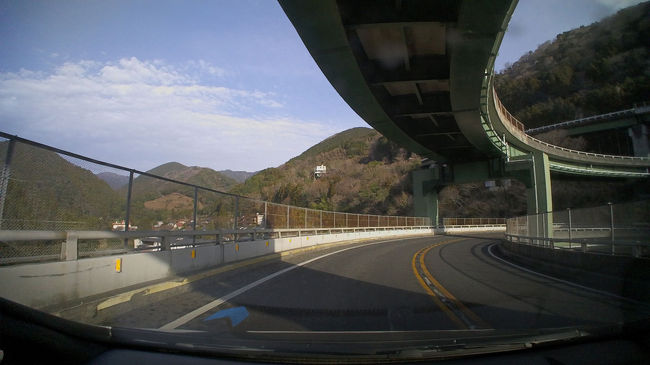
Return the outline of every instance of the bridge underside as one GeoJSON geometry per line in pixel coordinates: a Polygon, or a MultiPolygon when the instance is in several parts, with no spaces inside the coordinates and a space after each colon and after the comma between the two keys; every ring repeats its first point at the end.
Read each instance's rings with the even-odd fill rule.
{"type": "Polygon", "coordinates": [[[593,157],[573,156],[570,152],[553,150],[553,146],[532,145],[499,120],[492,123],[490,119],[502,117],[493,104],[491,80],[496,53],[517,0],[472,1],[468,0],[410,1],[388,0],[321,0],[317,1],[279,0],[281,5],[314,59],[337,92],[364,120],[386,137],[415,153],[436,162],[431,168],[414,173],[414,197],[416,214],[425,214],[437,219],[437,191],[445,184],[512,177],[520,179],[529,187],[529,213],[551,211],[550,171],[575,174],[591,174],[601,176],[639,176],[647,173],[643,166],[627,171],[624,162],[614,161],[612,170],[592,162],[593,157]]]}
{"type": "Polygon", "coordinates": [[[305,2],[281,0],[281,4],[322,71],[338,92],[359,115],[382,134],[412,151],[436,161],[453,163],[488,159],[497,155],[488,142],[479,120],[479,98],[482,78],[492,46],[512,0],[502,0],[478,3],[465,1],[362,1],[350,0],[305,2]]]}

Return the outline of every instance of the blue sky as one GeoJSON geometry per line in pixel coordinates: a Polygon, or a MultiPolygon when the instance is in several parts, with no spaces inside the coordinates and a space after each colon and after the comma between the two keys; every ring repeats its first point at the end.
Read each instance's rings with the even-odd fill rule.
{"type": "MultiPolygon", "coordinates": [[[[339,97],[313,61],[277,2],[270,0],[188,1],[100,1],[96,0],[42,1],[0,1],[0,130],[102,160],[144,170],[169,161],[214,168],[253,171],[279,165],[330,135],[352,127],[367,126],[339,97]]],[[[593,0],[520,0],[503,43],[497,63],[498,69],[561,32],[592,22],[639,1],[593,0]]]]}

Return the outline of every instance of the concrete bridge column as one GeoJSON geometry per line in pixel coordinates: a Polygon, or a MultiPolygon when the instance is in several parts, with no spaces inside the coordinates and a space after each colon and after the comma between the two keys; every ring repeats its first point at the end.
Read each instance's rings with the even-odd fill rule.
{"type": "Polygon", "coordinates": [[[533,236],[553,238],[553,221],[551,213],[553,209],[552,204],[552,197],[550,171],[550,166],[548,157],[545,153],[537,151],[531,154],[532,164],[530,171],[530,184],[526,184],[527,188],[527,213],[532,216],[529,219],[529,234],[533,236]]]}
{"type": "Polygon", "coordinates": [[[438,193],[440,188],[436,169],[421,169],[412,172],[413,184],[413,189],[414,211],[415,216],[423,216],[430,217],[433,225],[438,226],[439,222],[438,199],[438,193]]]}
{"type": "Polygon", "coordinates": [[[628,134],[632,141],[633,151],[635,157],[650,157],[650,146],[648,132],[648,127],[644,124],[639,124],[628,129],[628,134]]]}

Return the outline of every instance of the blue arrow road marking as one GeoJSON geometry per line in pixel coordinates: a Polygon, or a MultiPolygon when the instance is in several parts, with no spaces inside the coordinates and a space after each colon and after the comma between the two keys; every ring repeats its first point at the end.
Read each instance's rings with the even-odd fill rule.
{"type": "Polygon", "coordinates": [[[243,321],[250,314],[245,307],[234,307],[219,311],[203,320],[206,321],[223,318],[230,318],[231,326],[234,327],[243,321]]]}

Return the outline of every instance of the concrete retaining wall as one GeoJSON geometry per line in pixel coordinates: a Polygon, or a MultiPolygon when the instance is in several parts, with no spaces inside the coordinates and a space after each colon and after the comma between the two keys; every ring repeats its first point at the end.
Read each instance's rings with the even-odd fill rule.
{"type": "Polygon", "coordinates": [[[587,253],[558,249],[553,249],[509,242],[504,240],[498,247],[498,253],[508,260],[537,271],[590,287],[633,299],[650,302],[650,259],[644,258],[636,258],[629,256],[621,256],[593,253],[587,253]]]}
{"type": "Polygon", "coordinates": [[[411,235],[434,234],[432,229],[353,232],[273,239],[242,242],[148,253],[134,253],[116,256],[108,256],[70,261],[28,264],[0,267],[0,296],[31,307],[40,308],[63,303],[136,285],[167,278],[186,273],[263,255],[327,243],[366,238],[378,238],[411,235]],[[116,271],[116,263],[121,259],[121,272],[116,271]]]}

